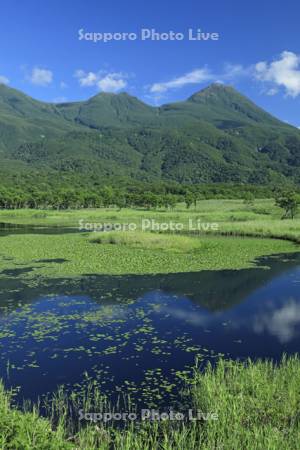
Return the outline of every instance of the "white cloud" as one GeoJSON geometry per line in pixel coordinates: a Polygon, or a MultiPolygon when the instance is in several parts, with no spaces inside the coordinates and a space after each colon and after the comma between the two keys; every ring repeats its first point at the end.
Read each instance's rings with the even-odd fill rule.
{"type": "Polygon", "coordinates": [[[208,324],[211,320],[211,317],[208,315],[193,311],[190,312],[180,308],[172,307],[166,307],[162,306],[159,310],[159,313],[164,313],[169,315],[179,320],[185,321],[195,326],[204,326],[208,324]]]}
{"type": "Polygon", "coordinates": [[[208,81],[213,81],[216,77],[206,68],[199,68],[187,73],[182,76],[172,79],[166,82],[154,83],[150,88],[150,92],[154,94],[162,93],[167,91],[171,89],[178,89],[190,84],[196,84],[208,81]]]}
{"type": "Polygon", "coordinates": [[[96,85],[98,77],[99,76],[95,73],[91,72],[86,73],[82,70],[77,70],[75,73],[75,77],[78,78],[80,86],[86,87],[88,86],[92,86],[96,85]]]}
{"type": "Polygon", "coordinates": [[[126,87],[127,85],[127,81],[122,78],[122,75],[117,73],[112,73],[105,76],[105,77],[101,79],[97,82],[97,87],[98,85],[99,89],[105,92],[116,92],[126,87]]]}
{"type": "Polygon", "coordinates": [[[51,84],[53,80],[53,74],[50,70],[37,67],[34,67],[28,77],[29,80],[32,84],[42,86],[47,86],[51,84]]]}
{"type": "Polygon", "coordinates": [[[84,87],[88,87],[95,86],[100,90],[106,92],[116,92],[126,87],[128,75],[120,72],[114,72],[108,73],[103,71],[95,72],[86,72],[82,70],[77,70],[74,75],[78,79],[80,86],[84,87]]]}
{"type": "Polygon", "coordinates": [[[257,334],[261,334],[267,332],[274,336],[276,336],[280,343],[287,343],[294,339],[297,336],[300,322],[300,305],[291,299],[288,303],[279,309],[268,314],[261,316],[257,317],[254,323],[254,330],[257,334]]]}
{"type": "Polygon", "coordinates": [[[300,56],[290,51],[284,51],[276,60],[269,62],[265,61],[261,61],[252,65],[246,66],[239,64],[226,63],[221,71],[217,72],[213,72],[209,67],[198,68],[181,76],[173,78],[165,82],[158,82],[153,84],[147,88],[152,97],[160,100],[164,94],[173,89],[178,89],[188,85],[209,82],[227,83],[239,81],[243,78],[255,79],[264,84],[263,93],[269,96],[273,96],[280,92],[280,88],[284,88],[286,94],[295,98],[300,94],[300,56]]]}
{"type": "Polygon", "coordinates": [[[249,67],[246,67],[240,64],[236,64],[226,63],[224,66],[223,74],[220,75],[221,79],[226,80],[231,80],[238,79],[244,77],[249,76],[251,71],[249,67]]]}
{"type": "MultiPolygon", "coordinates": [[[[260,62],[255,65],[255,76],[258,80],[269,83],[274,85],[273,90],[277,87],[283,87],[289,96],[296,97],[300,94],[300,56],[290,51],[285,51],[281,53],[280,58],[270,63],[263,61],[260,62]]],[[[268,94],[274,95],[272,87],[268,94]]]]}
{"type": "Polygon", "coordinates": [[[266,94],[269,96],[273,96],[277,94],[279,91],[279,89],[277,88],[272,88],[268,90],[267,90],[266,94]]]}
{"type": "Polygon", "coordinates": [[[0,84],[9,84],[10,80],[6,77],[2,75],[0,75],[0,84]]]}
{"type": "Polygon", "coordinates": [[[165,93],[172,89],[178,89],[190,84],[196,84],[206,82],[215,82],[223,84],[224,83],[246,77],[250,75],[250,68],[244,66],[240,64],[234,64],[226,63],[220,73],[213,73],[208,67],[198,68],[181,76],[172,79],[166,82],[156,83],[150,86],[150,93],[155,94],[156,98],[160,99],[161,94],[165,93]]]}

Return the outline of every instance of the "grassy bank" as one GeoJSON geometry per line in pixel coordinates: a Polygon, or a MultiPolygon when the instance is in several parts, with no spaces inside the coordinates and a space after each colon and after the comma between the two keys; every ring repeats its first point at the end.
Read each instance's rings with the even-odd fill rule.
{"type": "MultiPolygon", "coordinates": [[[[134,448],[149,450],[162,449],[166,450],[181,449],[259,449],[293,449],[298,448],[300,436],[299,410],[300,396],[299,385],[300,381],[300,359],[296,357],[284,358],[279,366],[275,366],[270,362],[248,362],[246,366],[241,363],[221,360],[214,371],[209,366],[203,375],[197,369],[189,387],[190,404],[195,419],[197,411],[214,414],[217,420],[195,421],[168,420],[162,421],[127,422],[125,429],[120,430],[110,423],[105,425],[100,421],[95,424],[83,421],[79,422],[79,430],[75,432],[66,419],[66,405],[60,404],[60,422],[55,426],[49,420],[39,417],[37,411],[24,413],[19,411],[12,406],[11,396],[0,387],[0,446],[4,449],[36,449],[40,450],[61,449],[103,449],[130,450],[134,448]]],[[[80,406],[86,412],[91,412],[90,400],[86,399],[80,406]]],[[[179,411],[187,417],[188,411],[179,411]]],[[[99,412],[100,408],[92,411],[99,412]]]]}
{"type": "Polygon", "coordinates": [[[90,242],[105,245],[110,244],[120,246],[125,246],[130,248],[154,250],[157,250],[165,252],[192,253],[199,251],[204,248],[203,241],[188,236],[141,232],[142,231],[134,232],[123,232],[111,231],[113,232],[97,233],[90,238],[90,242]]]}
{"type": "MultiPolygon", "coordinates": [[[[274,199],[255,200],[254,205],[245,205],[242,200],[206,200],[198,201],[196,206],[187,210],[183,204],[179,204],[172,210],[152,210],[124,209],[120,211],[112,208],[104,209],[62,210],[63,211],[47,210],[43,211],[37,210],[0,210],[0,223],[6,223],[48,227],[73,227],[77,228],[82,224],[135,224],[138,230],[142,228],[143,221],[152,220],[157,223],[182,223],[185,231],[189,231],[189,220],[194,225],[198,220],[203,224],[214,223],[218,225],[218,233],[255,236],[290,239],[299,243],[300,238],[300,220],[299,215],[293,220],[280,220],[283,213],[281,209],[274,205],[274,199]]],[[[216,234],[213,230],[201,229],[200,234],[209,233],[216,234]]]]}
{"type": "Polygon", "coordinates": [[[178,204],[172,209],[132,209],[124,208],[120,210],[116,208],[82,209],[76,210],[69,209],[65,210],[38,210],[32,209],[0,210],[0,222],[45,226],[61,226],[78,227],[80,219],[91,222],[112,221],[117,220],[122,223],[129,221],[139,224],[142,219],[152,218],[159,221],[164,218],[168,220],[186,219],[190,218],[194,219],[199,218],[210,221],[222,222],[227,221],[250,221],[258,219],[265,220],[280,220],[284,212],[274,204],[274,199],[259,199],[255,200],[253,205],[246,205],[242,200],[216,199],[214,200],[203,200],[197,201],[196,207],[192,206],[188,209],[182,204],[178,204]]]}

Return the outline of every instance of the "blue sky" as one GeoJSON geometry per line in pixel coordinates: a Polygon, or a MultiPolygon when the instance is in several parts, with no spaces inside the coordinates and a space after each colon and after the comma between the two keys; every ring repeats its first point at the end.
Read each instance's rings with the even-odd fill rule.
{"type": "Polygon", "coordinates": [[[11,0],[1,4],[1,17],[0,38],[2,53],[0,63],[0,81],[25,92],[35,98],[46,101],[72,101],[85,99],[101,91],[119,92],[126,91],[151,104],[158,104],[181,100],[215,81],[231,84],[262,107],[283,120],[300,127],[300,33],[299,29],[300,7],[295,0],[275,1],[267,0],[254,0],[246,2],[239,0],[217,0],[206,2],[199,0],[152,0],[148,2],[139,0],[113,0],[106,2],[99,0],[29,0],[23,1],[11,0]],[[137,39],[94,43],[85,39],[79,40],[79,29],[86,33],[136,33],[137,39]],[[178,32],[184,35],[184,40],[141,40],[141,29],[153,29],[160,33],[178,32]],[[219,40],[193,41],[188,39],[188,29],[192,29],[195,35],[197,28],[204,33],[219,33],[219,40]]]}

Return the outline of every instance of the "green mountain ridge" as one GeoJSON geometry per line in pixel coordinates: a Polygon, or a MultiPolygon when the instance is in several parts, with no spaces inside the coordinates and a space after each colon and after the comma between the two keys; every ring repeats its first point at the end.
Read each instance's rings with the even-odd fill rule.
{"type": "Polygon", "coordinates": [[[263,184],[290,181],[300,184],[300,133],[298,129],[282,122],[258,107],[250,100],[231,87],[220,84],[213,84],[193,95],[185,101],[153,107],[126,93],[115,94],[101,93],[85,101],[69,103],[53,104],[40,102],[14,89],[0,84],[0,178],[8,183],[21,183],[34,176],[37,184],[48,178],[63,180],[69,185],[91,183],[101,180],[132,179],[151,182],[161,180],[183,183],[203,183],[226,182],[263,184]]]}

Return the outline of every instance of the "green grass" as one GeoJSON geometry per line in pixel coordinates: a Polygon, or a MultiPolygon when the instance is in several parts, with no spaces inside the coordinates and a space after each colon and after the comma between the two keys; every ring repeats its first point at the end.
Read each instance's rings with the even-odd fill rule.
{"type": "MultiPolygon", "coordinates": [[[[227,200],[207,200],[197,201],[197,208],[191,207],[188,211],[183,204],[178,204],[174,210],[152,210],[122,209],[121,211],[111,208],[72,210],[34,210],[30,209],[10,210],[0,210],[0,222],[40,226],[79,227],[79,220],[92,223],[103,222],[135,223],[140,227],[142,219],[153,219],[160,222],[167,221],[181,221],[187,225],[189,217],[194,220],[199,219],[203,221],[218,222],[227,222],[261,220],[271,220],[286,222],[280,220],[282,213],[280,209],[274,206],[274,199],[256,200],[253,207],[245,206],[242,200],[227,200]]],[[[296,218],[295,222],[299,222],[296,218]]]]}
{"type": "Polygon", "coordinates": [[[227,222],[223,222],[220,234],[225,235],[248,236],[288,240],[300,244],[300,220],[283,220],[277,221],[268,219],[270,220],[252,221],[247,221],[239,223],[227,222]]]}
{"type": "Polygon", "coordinates": [[[4,236],[0,238],[0,271],[7,270],[32,268],[30,272],[22,274],[22,278],[32,278],[37,276],[50,277],[60,277],[79,276],[85,274],[136,274],[194,272],[202,270],[238,269],[254,266],[253,260],[258,257],[273,254],[298,251],[298,247],[289,242],[278,240],[208,236],[198,237],[170,236],[150,234],[150,241],[148,233],[143,233],[143,237],[137,244],[133,234],[120,233],[113,238],[119,242],[115,246],[110,243],[97,244],[90,241],[94,239],[88,233],[74,233],[57,235],[29,234],[24,235],[20,234],[4,236]],[[62,259],[66,262],[50,262],[57,259],[62,259]],[[167,244],[167,250],[161,250],[162,246],[167,244]],[[123,245],[120,241],[128,243],[123,245]]]}
{"type": "MultiPolygon", "coordinates": [[[[197,449],[201,450],[222,449],[251,449],[256,450],[295,449],[299,447],[300,435],[299,406],[300,400],[300,359],[296,357],[284,358],[278,367],[269,361],[248,362],[246,365],[238,362],[220,360],[215,371],[209,366],[202,375],[196,368],[194,376],[189,380],[188,391],[194,418],[197,411],[216,414],[219,420],[195,421],[144,421],[143,423],[131,422],[123,429],[118,429],[112,424],[80,422],[77,432],[67,419],[66,413],[71,403],[87,412],[103,412],[103,399],[98,395],[92,397],[91,393],[84,399],[66,399],[62,394],[58,396],[54,405],[54,410],[59,412],[59,422],[54,425],[51,414],[49,420],[39,417],[37,411],[24,413],[13,407],[10,394],[0,387],[0,447],[8,450],[23,449],[52,450],[57,449],[130,450],[135,449],[152,450],[197,449]]],[[[187,416],[188,410],[179,411],[187,416]]]]}
{"type": "Polygon", "coordinates": [[[130,248],[167,251],[175,253],[191,253],[202,250],[203,242],[199,239],[187,236],[154,233],[138,231],[139,232],[125,232],[111,231],[113,232],[97,233],[95,237],[94,234],[89,241],[100,244],[110,244],[120,246],[126,246],[130,248]]]}
{"type": "Polygon", "coordinates": [[[275,206],[273,199],[255,200],[254,206],[247,206],[240,200],[227,200],[205,200],[197,202],[197,207],[187,210],[182,203],[173,210],[144,210],[124,209],[120,211],[116,209],[94,209],[57,211],[53,210],[0,210],[0,222],[26,225],[64,227],[78,227],[81,219],[83,224],[90,223],[115,223],[126,224],[131,223],[136,224],[137,229],[141,229],[143,219],[152,219],[159,223],[170,222],[183,223],[184,229],[188,232],[188,222],[190,218],[194,224],[198,219],[203,223],[217,223],[219,227],[219,234],[225,233],[246,234],[256,236],[300,240],[300,217],[293,220],[281,220],[282,210],[275,206]]]}
{"type": "Polygon", "coordinates": [[[30,267],[34,269],[25,276],[32,277],[36,275],[57,277],[78,276],[88,273],[99,274],[125,274],[172,273],[205,270],[234,269],[251,267],[255,258],[272,254],[298,251],[298,247],[293,243],[300,243],[300,220],[281,220],[281,210],[274,205],[274,200],[256,200],[254,206],[248,206],[238,200],[208,200],[198,202],[197,207],[189,210],[180,204],[172,211],[156,210],[158,211],[102,209],[88,210],[46,211],[28,210],[0,211],[0,222],[41,226],[68,227],[79,227],[79,223],[84,224],[121,224],[126,227],[129,223],[135,224],[137,232],[75,233],[56,235],[12,234],[2,237],[0,241],[0,270],[30,267]],[[144,219],[152,219],[157,223],[180,223],[184,225],[183,235],[151,233],[142,231],[142,224],[144,219]],[[199,219],[201,223],[218,223],[218,231],[196,232],[188,229],[189,219],[195,224],[199,219]],[[38,262],[46,259],[66,259],[64,263],[38,262]],[[237,236],[245,236],[236,240],[237,236]]]}
{"type": "Polygon", "coordinates": [[[299,405],[300,397],[299,393],[300,369],[298,356],[288,359],[284,358],[280,366],[276,368],[272,362],[253,362],[249,360],[246,369],[244,364],[231,361],[221,361],[214,371],[210,366],[204,375],[196,373],[192,392],[195,405],[203,409],[217,412],[219,419],[217,423],[207,422],[206,431],[206,448],[228,448],[275,449],[279,448],[290,449],[297,447],[300,438],[299,405]]]}

